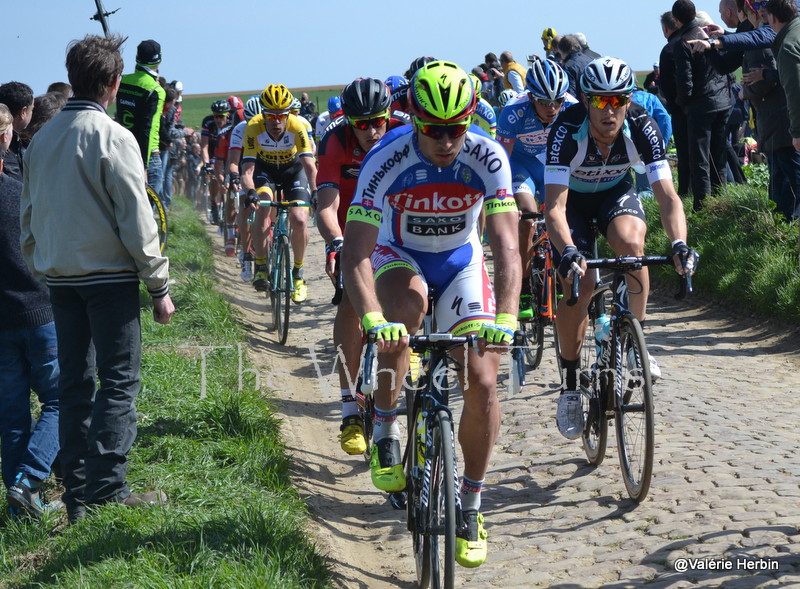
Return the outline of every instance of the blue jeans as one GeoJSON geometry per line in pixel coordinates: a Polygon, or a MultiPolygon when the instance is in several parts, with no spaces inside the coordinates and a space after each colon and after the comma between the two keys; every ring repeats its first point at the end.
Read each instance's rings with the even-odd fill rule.
{"type": "Polygon", "coordinates": [[[800,174],[800,153],[790,146],[772,151],[765,152],[767,157],[770,176],[769,181],[769,198],[775,202],[777,211],[783,214],[786,220],[789,221],[800,214],[800,174]]]}
{"type": "Polygon", "coordinates": [[[124,500],[130,493],[126,480],[128,461],[127,456],[136,437],[136,413],[134,401],[140,389],[141,335],[138,283],[126,283],[113,285],[49,287],[59,345],[60,385],[60,422],[61,462],[65,492],[62,499],[67,506],[124,500]]]}
{"type": "Polygon", "coordinates": [[[159,154],[152,154],[149,161],[147,172],[148,183],[157,195],[161,196],[163,185],[163,168],[160,156],[159,154]]]}
{"type": "Polygon", "coordinates": [[[3,481],[7,488],[13,484],[17,473],[22,472],[38,480],[43,480],[49,476],[52,464],[59,450],[58,435],[59,411],[58,388],[59,373],[55,324],[51,322],[39,327],[0,330],[0,454],[3,481]],[[30,405],[30,390],[35,391],[42,406],[39,419],[33,426],[30,405]]]}
{"type": "Polygon", "coordinates": [[[171,158],[169,150],[168,150],[161,153],[161,157],[163,174],[163,182],[162,189],[159,195],[165,207],[170,207],[172,199],[173,173],[174,159],[171,158]]]}

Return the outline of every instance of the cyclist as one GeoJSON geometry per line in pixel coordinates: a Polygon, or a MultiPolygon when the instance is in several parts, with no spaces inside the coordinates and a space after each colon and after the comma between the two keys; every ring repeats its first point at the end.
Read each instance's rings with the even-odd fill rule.
{"type": "MultiPolygon", "coordinates": [[[[498,124],[498,140],[505,148],[510,158],[514,195],[519,209],[526,213],[539,211],[535,195],[543,192],[544,165],[540,158],[544,155],[549,134],[556,117],[565,107],[575,103],[575,99],[567,93],[568,79],[562,67],[550,60],[536,60],[526,73],[525,82],[527,91],[508,102],[501,112],[498,124]]],[[[532,220],[519,220],[519,242],[524,276],[531,276],[531,247],[534,229],[532,220]]],[[[519,318],[532,318],[533,312],[529,280],[523,280],[520,303],[519,318]]]]}
{"type": "Polygon", "coordinates": [[[479,78],[473,74],[469,74],[474,86],[477,98],[477,102],[474,117],[474,122],[490,136],[494,139],[496,136],[496,116],[491,104],[481,96],[481,90],[482,84],[479,78]]]}
{"type": "Polygon", "coordinates": [[[202,122],[200,142],[202,159],[205,171],[209,178],[209,205],[211,212],[210,223],[215,224],[219,223],[217,204],[221,187],[222,179],[219,174],[214,172],[214,155],[220,136],[224,135],[230,125],[229,121],[230,105],[226,100],[217,100],[211,104],[212,114],[205,117],[202,122]]]}
{"type": "MultiPolygon", "coordinates": [[[[266,291],[267,269],[267,244],[268,208],[259,208],[256,191],[272,200],[277,186],[282,186],[285,200],[303,200],[307,202],[316,197],[316,166],[306,131],[295,115],[290,114],[289,110],[293,97],[284,84],[269,84],[261,94],[262,112],[249,121],[245,132],[241,182],[247,194],[245,205],[258,211],[252,229],[253,247],[256,259],[253,286],[258,291],[266,291]]],[[[297,303],[305,301],[307,297],[307,287],[303,277],[304,256],[309,237],[307,208],[297,207],[289,210],[289,222],[291,230],[291,243],[294,259],[292,300],[297,303]]]]}
{"type": "MultiPolygon", "coordinates": [[[[411,122],[405,113],[389,113],[390,96],[388,87],[378,79],[364,78],[355,80],[346,86],[341,95],[343,117],[326,132],[319,149],[319,170],[318,175],[319,205],[317,221],[319,230],[326,243],[326,271],[336,286],[338,281],[339,255],[343,245],[343,236],[347,213],[354,194],[361,164],[367,153],[388,130],[411,122]]],[[[358,372],[362,338],[360,321],[345,290],[336,312],[333,337],[334,345],[344,358],[339,367],[339,378],[342,400],[342,420],[340,442],[342,449],[349,454],[360,454],[366,450],[366,443],[352,384],[358,372]]]]}
{"type": "MultiPolygon", "coordinates": [[[[602,57],[588,64],[580,79],[582,94],[581,103],[571,106],[558,118],[548,139],[545,175],[546,198],[545,215],[550,238],[557,253],[558,270],[566,293],[571,286],[567,280],[574,271],[582,275],[585,270],[584,258],[593,251],[594,238],[590,228],[591,219],[597,219],[600,230],[617,255],[643,255],[646,229],[645,214],[631,177],[630,168],[644,168],[660,209],[663,228],[672,243],[676,269],[681,274],[693,268],[696,254],[686,246],[686,221],[682,203],[675,191],[664,142],[656,123],[643,108],[630,100],[636,84],[631,70],[625,62],[611,57],[602,57]]],[[[583,280],[577,305],[569,307],[563,298],[557,310],[557,323],[562,362],[565,372],[565,386],[558,400],[557,423],[559,431],[567,438],[574,439],[582,435],[584,417],[577,385],[578,359],[587,323],[587,311],[595,281],[583,280]]],[[[630,291],[630,309],[644,325],[649,285],[647,267],[631,273],[631,280],[642,287],[630,291]]],[[[651,374],[655,380],[661,371],[650,355],[651,374]]]]}
{"type": "Polygon", "coordinates": [[[262,108],[260,95],[253,95],[244,103],[243,114],[245,120],[233,127],[229,135],[229,144],[226,168],[230,183],[239,190],[239,213],[237,217],[237,222],[239,229],[241,247],[241,280],[249,283],[253,278],[252,266],[254,261],[249,225],[246,212],[247,208],[244,204],[246,193],[241,189],[240,170],[240,165],[243,148],[244,136],[247,124],[254,116],[261,113],[262,108]]]}
{"type": "Polygon", "coordinates": [[[330,97],[328,101],[328,110],[322,113],[318,116],[315,128],[315,136],[317,141],[321,141],[324,131],[335,118],[341,115],[341,101],[340,96],[336,95],[330,97]]]}
{"type": "Polygon", "coordinates": [[[302,106],[299,99],[293,98],[290,108],[290,113],[296,116],[298,120],[306,130],[310,142],[312,147],[312,152],[316,158],[317,151],[317,147],[314,140],[314,131],[310,122],[304,117],[300,116],[300,113],[302,106]]]}
{"type": "Polygon", "coordinates": [[[417,70],[407,93],[414,123],[391,131],[366,156],[347,218],[342,259],[348,293],[365,330],[378,332],[378,375],[371,477],[374,485],[387,492],[402,490],[406,484],[401,462],[396,404],[404,378],[409,366],[408,333],[416,332],[425,316],[428,284],[436,288],[435,314],[439,327],[458,335],[477,333],[481,338],[481,352],[458,350],[453,355],[465,369],[458,372],[464,394],[464,408],[458,434],[465,465],[460,493],[465,525],[459,526],[455,558],[464,566],[479,566],[486,559],[487,541],[480,510],[481,488],[500,423],[500,409],[495,388],[500,356],[514,332],[521,270],[515,237],[518,209],[511,195],[511,177],[507,155],[493,139],[469,129],[477,98],[469,76],[455,64],[436,60],[417,70]],[[476,227],[480,210],[487,211],[487,225],[494,258],[496,301],[485,269],[482,249],[476,227]]]}
{"type": "Polygon", "coordinates": [[[409,110],[407,96],[409,85],[408,80],[411,80],[415,72],[427,64],[435,60],[435,58],[428,56],[422,56],[413,60],[403,76],[407,81],[405,85],[402,85],[392,90],[391,98],[392,102],[391,109],[394,111],[401,111],[411,114],[409,110]]]}
{"type": "Polygon", "coordinates": [[[385,83],[389,88],[390,93],[394,93],[398,89],[401,87],[407,87],[409,81],[403,76],[397,75],[393,75],[386,78],[385,83]]]}
{"type": "Polygon", "coordinates": [[[236,96],[229,96],[227,100],[230,107],[231,124],[235,126],[245,120],[244,111],[244,104],[240,98],[236,96]]]}

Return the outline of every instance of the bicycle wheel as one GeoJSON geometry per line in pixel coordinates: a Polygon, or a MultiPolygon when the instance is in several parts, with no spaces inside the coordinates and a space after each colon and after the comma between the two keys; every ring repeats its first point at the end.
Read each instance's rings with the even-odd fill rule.
{"type": "Polygon", "coordinates": [[[407,408],[408,437],[405,466],[408,498],[407,503],[407,527],[412,536],[412,542],[418,585],[421,589],[427,589],[430,585],[430,559],[429,538],[425,528],[426,517],[421,504],[421,499],[423,479],[422,470],[424,466],[426,441],[425,436],[419,435],[417,424],[424,419],[421,409],[415,401],[414,391],[406,390],[407,408]]]}
{"type": "Polygon", "coordinates": [[[543,285],[541,271],[534,268],[531,273],[530,282],[532,297],[533,315],[530,320],[519,323],[519,328],[523,331],[524,337],[524,348],[526,361],[530,369],[535,369],[540,365],[543,353],[544,345],[544,333],[545,319],[540,313],[542,307],[542,303],[541,299],[543,290],[543,285]]]}
{"type": "Polygon", "coordinates": [[[603,295],[599,294],[592,303],[589,315],[589,322],[581,352],[581,365],[579,377],[579,387],[582,394],[583,409],[585,418],[585,424],[582,440],[585,453],[590,464],[598,466],[603,462],[606,453],[608,434],[608,419],[606,415],[608,388],[608,380],[607,373],[596,369],[598,361],[597,355],[594,324],[595,318],[603,312],[603,295]]]}
{"type": "Polygon", "coordinates": [[[166,248],[168,236],[168,229],[167,212],[156,192],[147,184],[146,189],[147,193],[153,212],[154,219],[156,223],[158,233],[160,248],[160,252],[163,252],[166,248]]]}
{"type": "Polygon", "coordinates": [[[434,589],[452,589],[454,585],[455,563],[456,500],[456,475],[454,459],[454,440],[451,416],[447,411],[440,409],[433,420],[428,421],[429,427],[433,427],[433,446],[428,449],[427,460],[431,461],[431,483],[427,516],[428,546],[430,565],[430,586],[434,589]]]}
{"type": "Polygon", "coordinates": [[[619,340],[618,344],[621,348],[621,355],[617,352],[616,357],[622,359],[615,372],[615,416],[619,458],[625,484],[629,497],[637,502],[641,502],[648,493],[652,474],[654,447],[654,411],[652,395],[652,384],[649,363],[649,359],[641,326],[636,318],[630,313],[624,313],[619,324],[619,340]]]}
{"type": "Polygon", "coordinates": [[[374,397],[372,392],[366,393],[362,392],[362,379],[359,377],[356,390],[356,398],[358,406],[358,411],[362,424],[363,432],[366,443],[366,448],[363,455],[368,464],[371,459],[371,454],[372,436],[374,428],[374,397]]]}
{"type": "Polygon", "coordinates": [[[278,334],[280,344],[285,344],[288,338],[288,334],[292,284],[291,277],[291,261],[288,237],[281,234],[275,247],[279,249],[276,258],[276,265],[273,270],[275,278],[273,286],[275,290],[275,295],[273,309],[275,328],[278,334]]]}

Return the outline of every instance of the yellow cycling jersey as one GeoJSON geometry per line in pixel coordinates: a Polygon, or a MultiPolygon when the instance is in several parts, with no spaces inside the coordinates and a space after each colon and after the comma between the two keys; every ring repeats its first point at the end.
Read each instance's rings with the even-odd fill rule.
{"type": "Polygon", "coordinates": [[[259,164],[270,166],[284,167],[297,161],[298,156],[313,156],[312,149],[306,129],[295,115],[289,114],[285,132],[277,139],[273,139],[267,132],[263,114],[258,114],[249,121],[246,128],[243,145],[243,161],[254,160],[259,164]]]}

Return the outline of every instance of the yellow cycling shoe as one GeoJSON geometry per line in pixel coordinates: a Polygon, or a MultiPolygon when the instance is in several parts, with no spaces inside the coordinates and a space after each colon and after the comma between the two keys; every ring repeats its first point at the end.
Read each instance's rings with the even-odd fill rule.
{"type": "Polygon", "coordinates": [[[375,487],[386,492],[395,492],[404,490],[406,486],[405,475],[403,471],[399,439],[385,438],[376,442],[372,445],[370,466],[371,472],[371,479],[375,487]]]}
{"type": "Polygon", "coordinates": [[[307,287],[303,279],[293,279],[293,290],[291,293],[291,298],[293,302],[297,303],[304,302],[307,298],[307,287]]]}
{"type": "Polygon", "coordinates": [[[457,532],[455,552],[456,561],[463,567],[472,568],[478,567],[484,563],[487,557],[488,549],[487,533],[483,526],[484,520],[484,516],[476,510],[463,511],[463,516],[464,524],[457,532]]]}
{"type": "Polygon", "coordinates": [[[345,417],[340,427],[341,433],[339,437],[341,447],[348,455],[356,455],[364,453],[368,447],[365,439],[361,419],[356,415],[345,417]]]}

